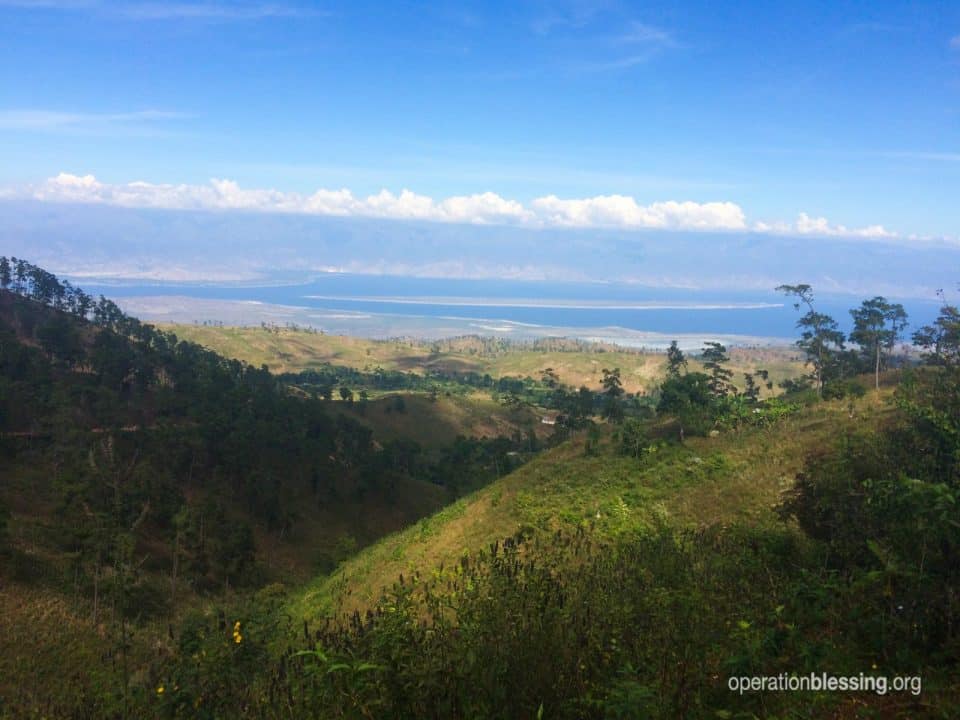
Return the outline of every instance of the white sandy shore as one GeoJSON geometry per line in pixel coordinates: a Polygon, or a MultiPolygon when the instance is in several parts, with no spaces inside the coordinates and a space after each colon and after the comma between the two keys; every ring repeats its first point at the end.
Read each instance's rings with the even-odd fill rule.
{"type": "Polygon", "coordinates": [[[664,349],[675,339],[683,350],[700,349],[705,341],[718,341],[730,346],[787,346],[793,343],[792,338],[784,338],[729,334],[658,333],[634,330],[618,327],[594,327],[590,328],[538,325],[495,318],[485,319],[444,316],[407,315],[361,312],[235,301],[201,299],[184,296],[142,296],[117,299],[118,303],[125,312],[147,321],[192,324],[210,322],[227,325],[254,326],[264,323],[283,324],[290,323],[317,328],[327,333],[379,339],[395,337],[413,337],[425,339],[436,339],[466,335],[494,336],[523,340],[551,337],[566,337],[592,342],[611,343],[626,347],[664,349]]]}

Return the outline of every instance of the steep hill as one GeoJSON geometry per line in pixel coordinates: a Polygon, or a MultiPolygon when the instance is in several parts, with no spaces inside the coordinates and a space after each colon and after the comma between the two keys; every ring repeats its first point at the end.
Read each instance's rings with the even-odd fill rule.
{"type": "Polygon", "coordinates": [[[585,434],[545,452],[508,476],[397,533],[389,535],[342,564],[335,572],[314,582],[293,602],[293,614],[317,620],[327,615],[374,608],[382,593],[402,574],[408,577],[417,572],[426,575],[441,564],[449,565],[523,529],[551,532],[586,524],[605,535],[615,535],[636,528],[651,527],[664,520],[678,526],[699,526],[735,522],[766,523],[775,520],[773,509],[793,483],[807,456],[839,437],[876,428],[892,414],[889,390],[854,401],[827,402],[804,408],[773,425],[725,433],[715,437],[691,438],[683,445],[649,442],[657,450],[640,459],[617,453],[617,437],[609,427],[599,448],[587,453],[585,434]]]}

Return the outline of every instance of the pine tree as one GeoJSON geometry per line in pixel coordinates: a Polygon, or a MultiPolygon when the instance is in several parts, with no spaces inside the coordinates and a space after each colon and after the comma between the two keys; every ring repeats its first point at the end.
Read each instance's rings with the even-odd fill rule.
{"type": "Polygon", "coordinates": [[[816,311],[813,303],[814,299],[812,287],[807,284],[777,286],[776,290],[797,299],[793,306],[799,311],[803,305],[808,311],[798,320],[797,327],[802,330],[800,339],[796,343],[806,354],[808,364],[812,366],[814,379],[818,396],[822,396],[824,384],[834,367],[835,354],[843,349],[845,337],[832,317],[816,311]]]}
{"type": "Polygon", "coordinates": [[[0,256],[0,288],[7,289],[10,287],[12,279],[11,266],[9,259],[4,256],[0,256]]]}
{"type": "Polygon", "coordinates": [[[601,370],[603,374],[602,383],[605,399],[604,415],[606,418],[616,422],[622,419],[624,414],[622,405],[620,399],[624,392],[622,385],[619,367],[612,370],[605,369],[601,370]]]}
{"type": "Polygon", "coordinates": [[[879,390],[879,374],[907,324],[907,314],[902,305],[888,302],[883,296],[877,296],[862,303],[861,307],[850,311],[854,324],[854,329],[850,336],[850,340],[858,344],[862,355],[872,361],[875,377],[875,387],[879,390]]]}
{"type": "Polygon", "coordinates": [[[716,397],[721,398],[736,392],[735,388],[730,381],[734,373],[723,365],[729,361],[726,347],[718,342],[711,341],[705,343],[704,349],[701,358],[705,370],[707,370],[710,376],[709,385],[710,392],[716,397]]]}
{"type": "Polygon", "coordinates": [[[668,377],[673,378],[679,377],[682,372],[686,372],[687,364],[686,358],[678,346],[677,341],[673,340],[667,351],[667,373],[668,377]]]}

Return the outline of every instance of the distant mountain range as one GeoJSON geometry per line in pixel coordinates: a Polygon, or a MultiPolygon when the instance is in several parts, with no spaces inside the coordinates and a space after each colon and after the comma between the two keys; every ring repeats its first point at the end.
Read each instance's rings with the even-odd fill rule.
{"type": "Polygon", "coordinates": [[[7,255],[25,255],[63,275],[102,280],[151,280],[220,283],[272,283],[301,282],[324,271],[454,278],[498,278],[633,282],[652,287],[694,288],[704,290],[769,290],[783,282],[807,282],[820,291],[861,296],[877,294],[905,298],[930,298],[940,289],[955,291],[960,280],[960,247],[946,242],[802,237],[746,232],[631,231],[544,229],[225,211],[219,212],[155,210],[8,200],[0,202],[0,248],[7,255]]]}

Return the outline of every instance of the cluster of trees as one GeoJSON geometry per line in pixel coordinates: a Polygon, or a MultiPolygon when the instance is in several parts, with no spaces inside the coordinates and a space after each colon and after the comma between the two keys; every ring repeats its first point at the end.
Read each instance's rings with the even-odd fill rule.
{"type": "MultiPolygon", "coordinates": [[[[613,351],[622,353],[641,352],[637,350],[606,343],[600,343],[572,338],[553,337],[524,340],[487,336],[467,335],[432,341],[428,343],[417,339],[405,340],[412,346],[427,346],[435,353],[445,352],[456,353],[465,353],[482,357],[496,357],[515,352],[563,352],[601,354],[613,351]]],[[[405,342],[400,339],[392,342],[405,342]]]]}
{"type": "Polygon", "coordinates": [[[687,359],[674,340],[668,350],[666,377],[660,388],[657,412],[678,418],[681,441],[687,433],[703,434],[722,417],[734,425],[752,419],[752,411],[760,405],[762,388],[771,390],[773,386],[767,370],[759,369],[752,373],[744,373],[745,388],[742,392],[732,383],[733,373],[726,365],[730,360],[725,346],[717,342],[706,342],[700,357],[705,372],[689,372],[687,359]]]}
{"type": "MultiPolygon", "coordinates": [[[[848,335],[841,331],[835,319],[817,310],[812,289],[808,284],[779,286],[777,290],[795,298],[795,308],[805,311],[796,324],[801,334],[795,345],[803,351],[810,372],[807,376],[782,382],[780,386],[790,393],[814,388],[818,397],[841,397],[848,393],[862,393],[862,388],[851,381],[854,376],[868,372],[874,375],[874,385],[879,388],[881,372],[890,366],[896,347],[907,325],[907,315],[903,307],[880,296],[866,300],[857,308],[850,310],[854,328],[848,335]]],[[[673,341],[667,353],[667,377],[661,385],[657,411],[679,419],[681,439],[685,432],[702,433],[718,423],[735,425],[750,421],[762,421],[767,403],[760,403],[763,389],[771,390],[773,386],[767,370],[745,373],[742,392],[732,383],[733,373],[726,365],[729,361],[726,348],[718,342],[707,342],[699,356],[705,372],[689,372],[684,354],[673,341]]]]}
{"type": "Polygon", "coordinates": [[[423,373],[406,372],[397,370],[387,370],[379,366],[369,371],[326,363],[319,368],[293,373],[285,373],[277,376],[281,382],[298,386],[329,400],[343,388],[348,390],[434,392],[440,389],[460,391],[480,389],[499,394],[511,393],[525,395],[535,392],[537,383],[531,378],[526,379],[506,377],[495,379],[491,375],[472,372],[461,372],[432,368],[423,373]]]}
{"type": "Polygon", "coordinates": [[[250,519],[278,531],[293,522],[297,481],[313,473],[332,474],[372,448],[357,424],[335,423],[315,407],[289,397],[266,370],[226,359],[123,315],[109,301],[98,304],[87,320],[37,305],[30,300],[6,297],[0,317],[0,451],[6,465],[51,466],[53,483],[40,489],[57,504],[56,545],[75,559],[71,573],[77,587],[90,589],[96,605],[103,573],[117,573],[119,558],[131,563],[134,550],[145,537],[165,537],[171,546],[170,557],[191,555],[190,563],[181,563],[179,575],[197,588],[235,581],[245,568],[243,547],[252,538],[249,529],[237,531],[250,519]],[[189,542],[183,524],[195,515],[194,523],[204,528],[189,542]],[[199,497],[203,511],[186,501],[187,494],[199,497]]]}
{"type": "Polygon", "coordinates": [[[9,289],[18,294],[29,297],[39,302],[50,305],[59,310],[67,310],[78,317],[85,318],[94,309],[95,304],[92,298],[80,289],[74,287],[67,281],[61,282],[51,273],[20,258],[0,256],[0,289],[9,289]]]}
{"type": "Polygon", "coordinates": [[[649,418],[652,413],[652,400],[640,394],[628,394],[623,387],[620,368],[601,368],[601,390],[597,392],[585,386],[575,389],[562,385],[552,367],[542,371],[541,384],[545,390],[536,397],[540,406],[560,411],[556,421],[564,436],[566,431],[583,428],[591,424],[590,418],[598,415],[613,423],[619,423],[628,418],[637,419],[649,418]]]}
{"type": "Polygon", "coordinates": [[[891,302],[880,295],[863,302],[860,307],[850,310],[854,327],[848,338],[839,328],[837,321],[828,315],[817,311],[811,286],[806,284],[778,286],[777,290],[795,299],[795,309],[806,310],[796,324],[802,335],[796,344],[805,354],[812,371],[810,378],[819,396],[823,396],[825,387],[829,384],[868,370],[874,373],[876,387],[879,387],[880,372],[886,369],[907,324],[907,314],[901,304],[891,302]],[[847,348],[848,341],[857,347],[847,348]]]}

